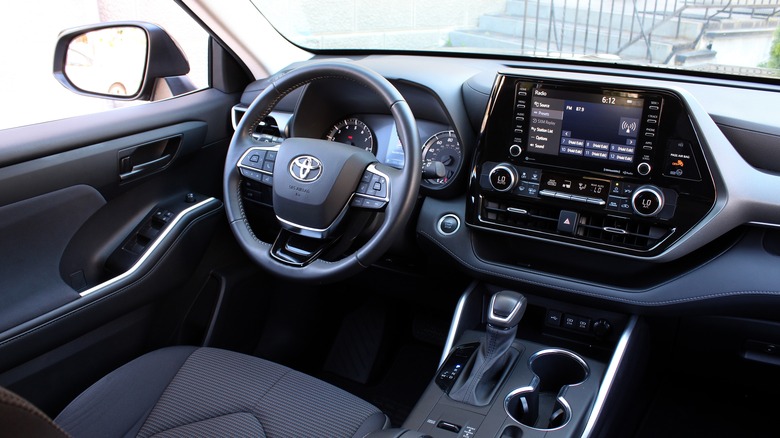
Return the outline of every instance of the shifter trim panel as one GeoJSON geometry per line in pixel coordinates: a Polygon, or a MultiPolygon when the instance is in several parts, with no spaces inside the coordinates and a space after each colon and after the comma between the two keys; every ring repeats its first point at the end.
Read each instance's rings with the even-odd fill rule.
{"type": "Polygon", "coordinates": [[[479,347],[480,342],[476,342],[462,345],[455,348],[438,371],[435,381],[437,385],[447,394],[448,394],[460,375],[461,371],[464,369],[479,347]]]}

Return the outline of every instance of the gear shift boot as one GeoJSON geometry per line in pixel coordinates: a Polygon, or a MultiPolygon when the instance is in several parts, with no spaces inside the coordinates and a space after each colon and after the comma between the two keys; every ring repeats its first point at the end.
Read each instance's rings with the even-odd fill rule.
{"type": "Polygon", "coordinates": [[[518,351],[511,347],[517,332],[517,325],[524,314],[527,302],[524,296],[518,293],[509,291],[502,291],[495,294],[491,299],[487,316],[488,323],[485,336],[482,340],[476,354],[471,361],[467,364],[460,377],[451,388],[449,395],[451,399],[472,405],[481,406],[488,405],[519,355],[518,351]]]}

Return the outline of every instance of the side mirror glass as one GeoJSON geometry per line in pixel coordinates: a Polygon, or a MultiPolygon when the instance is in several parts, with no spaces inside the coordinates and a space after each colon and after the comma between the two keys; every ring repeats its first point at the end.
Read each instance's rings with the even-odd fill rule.
{"type": "Polygon", "coordinates": [[[139,93],[144,77],[148,47],[147,34],[142,28],[130,26],[117,26],[86,32],[75,36],[68,44],[64,68],[64,74],[74,87],[90,93],[119,96],[134,96],[139,93]]]}
{"type": "Polygon", "coordinates": [[[53,74],[62,85],[77,94],[123,100],[149,100],[153,97],[156,84],[161,80],[178,77],[184,78],[189,71],[189,63],[176,42],[159,26],[145,21],[101,23],[63,31],[58,38],[54,53],[53,74]]]}

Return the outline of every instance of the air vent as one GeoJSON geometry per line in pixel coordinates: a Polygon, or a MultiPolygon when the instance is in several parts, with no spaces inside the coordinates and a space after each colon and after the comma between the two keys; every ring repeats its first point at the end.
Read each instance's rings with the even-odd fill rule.
{"type": "MultiPolygon", "coordinates": [[[[281,137],[281,132],[275,118],[271,116],[266,116],[264,120],[258,124],[252,136],[257,139],[264,135],[275,137],[281,137]]],[[[249,107],[239,104],[233,107],[231,111],[231,119],[234,131],[246,112],[249,107]]]]}
{"type": "Polygon", "coordinates": [[[269,136],[277,137],[281,137],[280,129],[279,129],[277,121],[271,116],[267,116],[263,121],[258,124],[252,137],[258,138],[264,135],[269,136]]]}
{"type": "Polygon", "coordinates": [[[585,213],[580,216],[576,235],[591,241],[595,241],[623,247],[641,250],[648,250],[655,246],[672,232],[669,228],[650,223],[642,222],[634,219],[601,214],[585,213]]]}
{"type": "Polygon", "coordinates": [[[613,246],[631,250],[645,251],[650,250],[671,234],[673,230],[668,227],[636,219],[586,211],[580,211],[578,224],[573,235],[558,232],[558,222],[562,208],[548,205],[538,205],[513,201],[482,199],[480,214],[480,221],[498,225],[515,230],[525,230],[578,240],[584,244],[591,243],[613,246]]]}
{"type": "Polygon", "coordinates": [[[483,221],[490,222],[512,227],[554,232],[557,230],[558,217],[561,210],[544,206],[532,206],[514,202],[496,201],[484,200],[482,207],[482,212],[481,217],[483,221]]]}

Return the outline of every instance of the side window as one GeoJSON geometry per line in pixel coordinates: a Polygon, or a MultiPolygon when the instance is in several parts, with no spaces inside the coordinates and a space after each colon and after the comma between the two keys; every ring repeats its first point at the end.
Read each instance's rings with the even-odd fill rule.
{"type": "MultiPolygon", "coordinates": [[[[183,10],[174,1],[144,0],[42,0],[38,1],[14,1],[4,6],[0,19],[0,27],[3,36],[0,40],[0,53],[4,53],[0,77],[0,94],[2,101],[0,112],[0,130],[81,115],[106,111],[129,105],[143,105],[143,101],[115,101],[108,99],[78,95],[63,87],[55,78],[52,72],[55,45],[60,32],[67,29],[102,22],[125,21],[145,21],[159,25],[177,42],[188,59],[190,66],[189,78],[198,90],[209,86],[208,67],[208,34],[183,10]]],[[[90,63],[88,52],[81,62],[90,63]]],[[[115,89],[121,85],[111,83],[115,89]]]]}

